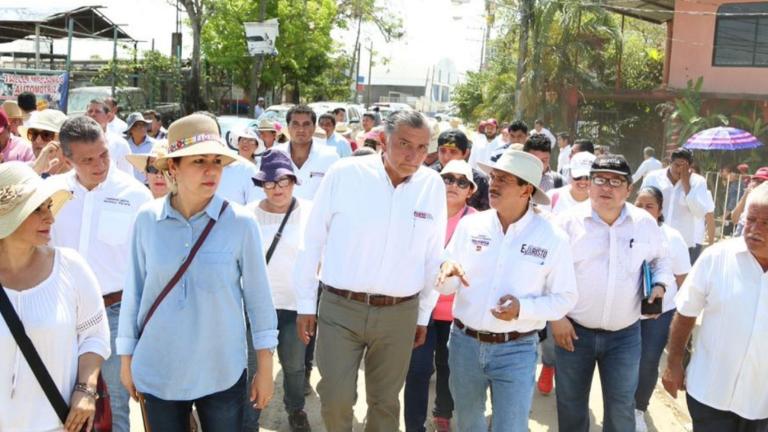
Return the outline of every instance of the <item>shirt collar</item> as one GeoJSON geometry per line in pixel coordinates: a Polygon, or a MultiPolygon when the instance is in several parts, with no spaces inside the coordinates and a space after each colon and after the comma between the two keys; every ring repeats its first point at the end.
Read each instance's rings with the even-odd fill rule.
{"type": "MultiPolygon", "coordinates": [[[[518,220],[514,223],[510,224],[505,235],[521,233],[533,220],[534,214],[533,206],[529,206],[525,214],[518,220]]],[[[500,232],[502,228],[500,220],[499,219],[497,211],[495,209],[493,210],[494,216],[494,223],[498,228],[500,232]]]]}
{"type": "MultiPolygon", "coordinates": [[[[585,205],[580,208],[581,214],[585,219],[591,219],[597,222],[602,224],[607,225],[600,217],[596,211],[592,209],[591,205],[585,205]]],[[[623,223],[626,219],[633,220],[633,219],[626,203],[622,207],[621,213],[612,226],[617,226],[623,223]]]]}
{"type": "MultiPolygon", "coordinates": [[[[222,205],[224,200],[217,195],[214,195],[203,211],[192,216],[190,220],[198,218],[204,213],[210,218],[214,220],[218,220],[222,205]]],[[[167,194],[165,198],[164,197],[163,207],[157,218],[158,221],[168,218],[176,219],[182,221],[186,221],[183,215],[171,205],[171,200],[172,194],[167,194]]]]}
{"type": "Polygon", "coordinates": [[[86,189],[84,185],[82,185],[78,179],[74,168],[68,173],[66,173],[70,175],[69,180],[71,186],[74,190],[78,190],[84,193],[92,192],[102,190],[107,187],[111,182],[113,178],[113,174],[115,169],[113,165],[109,166],[107,176],[104,181],[100,183],[90,191],[86,189]]]}
{"type": "MultiPolygon", "coordinates": [[[[386,171],[384,163],[384,155],[383,153],[379,155],[370,155],[376,159],[376,167],[377,169],[390,185],[393,185],[391,179],[386,171]]],[[[414,174],[405,178],[401,184],[406,184],[410,182],[412,178],[417,174],[415,172],[414,174]]]]}

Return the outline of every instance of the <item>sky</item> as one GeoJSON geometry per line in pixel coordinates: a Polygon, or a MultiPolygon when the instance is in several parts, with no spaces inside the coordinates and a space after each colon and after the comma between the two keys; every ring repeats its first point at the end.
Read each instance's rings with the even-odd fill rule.
{"type": "MultiPolygon", "coordinates": [[[[475,70],[479,67],[483,24],[483,0],[379,0],[382,4],[386,4],[404,20],[405,36],[401,41],[386,43],[373,26],[364,26],[361,40],[366,47],[373,41],[375,58],[386,57],[390,62],[386,65],[375,65],[371,74],[373,83],[411,82],[415,83],[424,82],[431,67],[444,57],[452,60],[460,74],[467,70],[475,70]]],[[[170,55],[171,34],[175,29],[176,9],[163,0],[56,0],[56,5],[76,7],[87,5],[104,5],[102,12],[114,22],[121,25],[128,34],[141,41],[138,46],[140,51],[150,49],[153,39],[157,50],[170,55]]],[[[86,60],[95,55],[105,58],[112,58],[112,41],[98,42],[76,39],[73,45],[73,60],[86,60]]],[[[44,8],[53,2],[49,0],[2,0],[2,7],[44,8]]],[[[355,34],[351,31],[336,31],[333,36],[341,44],[349,49],[353,47],[355,34]]],[[[363,49],[360,72],[367,80],[369,55],[367,49],[363,49]]],[[[188,56],[191,49],[191,33],[185,28],[183,39],[184,56],[188,56]]],[[[54,42],[54,52],[65,54],[67,49],[66,40],[54,42]]],[[[14,44],[15,49],[34,50],[31,40],[14,44]]],[[[0,44],[0,50],[13,49],[7,44],[0,44]]],[[[121,57],[127,57],[128,53],[124,51],[117,54],[121,57]]]]}

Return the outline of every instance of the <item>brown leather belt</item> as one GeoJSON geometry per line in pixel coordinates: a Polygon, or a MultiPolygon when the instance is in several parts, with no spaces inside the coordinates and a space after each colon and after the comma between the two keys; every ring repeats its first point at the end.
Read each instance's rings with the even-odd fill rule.
{"type": "Polygon", "coordinates": [[[416,298],[418,294],[405,297],[393,297],[384,295],[355,292],[335,288],[321,282],[320,286],[326,291],[353,301],[367,304],[373,306],[393,306],[416,298]]]}
{"type": "Polygon", "coordinates": [[[458,319],[455,318],[453,322],[463,333],[482,342],[495,344],[508,342],[516,340],[520,338],[535,334],[539,331],[537,330],[521,333],[516,331],[507,333],[501,333],[483,332],[472,329],[468,327],[458,319]]]}
{"type": "Polygon", "coordinates": [[[103,296],[104,306],[107,307],[111,306],[122,301],[122,290],[120,291],[114,292],[103,296]]]}

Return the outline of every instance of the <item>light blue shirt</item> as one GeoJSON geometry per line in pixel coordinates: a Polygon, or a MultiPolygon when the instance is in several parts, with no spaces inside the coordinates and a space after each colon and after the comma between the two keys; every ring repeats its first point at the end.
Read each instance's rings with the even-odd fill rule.
{"type": "Polygon", "coordinates": [[[352,154],[351,144],[347,140],[337,133],[333,133],[330,137],[327,138],[326,143],[329,146],[335,148],[340,158],[351,156],[352,154]]]}
{"type": "MultiPolygon", "coordinates": [[[[134,143],[132,136],[128,134],[124,135],[126,140],[129,144],[129,147],[132,154],[150,154],[151,150],[154,145],[156,141],[148,135],[146,135],[144,141],[138,145],[134,143]]],[[[146,184],[147,182],[146,174],[143,172],[133,168],[134,177],[143,184],[146,184]]]]}
{"type": "Polygon", "coordinates": [[[277,320],[270,289],[260,231],[255,216],[244,207],[233,203],[219,216],[223,199],[215,195],[205,209],[188,220],[171,206],[169,196],[145,204],[140,210],[135,224],[129,270],[123,295],[116,346],[118,355],[133,355],[132,370],[134,383],[138,391],[148,393],[165,400],[192,400],[227,389],[235,384],[246,368],[246,330],[243,309],[247,311],[250,322],[254,349],[274,349],[277,345],[277,320]],[[217,221],[183,277],[162,302],[138,339],[139,328],[153,302],[178,269],[211,217],[217,221]]]}

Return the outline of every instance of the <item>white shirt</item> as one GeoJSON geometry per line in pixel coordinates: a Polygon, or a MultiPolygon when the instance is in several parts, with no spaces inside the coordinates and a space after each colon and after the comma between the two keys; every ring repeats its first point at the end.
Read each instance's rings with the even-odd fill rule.
{"type": "Polygon", "coordinates": [[[134,177],[121,171],[110,168],[106,180],[90,191],[83,187],[77,179],[75,171],[50,177],[47,181],[63,182],[66,189],[73,191],[73,199],[67,203],[57,215],[51,231],[52,245],[73,248],[81,254],[94,271],[103,295],[123,290],[130,257],[132,232],[136,215],[140,207],[153,199],[148,188],[136,181],[134,177]]]}
{"type": "MultiPolygon", "coordinates": [[[[669,250],[670,261],[671,265],[671,271],[674,276],[689,274],[691,268],[690,257],[686,243],[678,231],[666,224],[662,224],[661,229],[665,236],[669,250]]],[[[675,279],[672,284],[666,287],[665,295],[663,299],[662,312],[666,312],[675,308],[674,300],[679,288],[675,279]]]]}
{"type": "Polygon", "coordinates": [[[584,202],[558,216],[556,221],[568,234],[574,255],[574,265],[579,294],[578,302],[568,316],[581,325],[588,328],[615,331],[628,327],[640,318],[641,294],[640,285],[643,261],[648,261],[651,267],[653,281],[670,286],[674,282],[664,234],[658,224],[647,212],[627,203],[618,219],[610,226],[603,222],[593,210],[590,202],[584,202]]]}
{"type": "Polygon", "coordinates": [[[543,128],[539,131],[535,130],[537,129],[532,129],[528,135],[532,136],[536,134],[541,134],[547,137],[550,142],[551,148],[553,149],[556,147],[557,143],[555,136],[552,134],[550,130],[546,128],[543,128]]]}
{"type": "Polygon", "coordinates": [[[465,288],[455,277],[438,288],[444,294],[456,293],[453,314],[467,326],[476,330],[498,333],[527,332],[544,328],[547,320],[560,320],[575,305],[578,296],[576,287],[570,247],[567,236],[534,210],[530,209],[520,220],[510,225],[504,234],[496,210],[490,210],[468,215],[460,221],[446,250],[446,257],[462,265],[470,286],[465,288]],[[520,301],[519,317],[511,321],[499,320],[490,313],[503,295],[513,295],[520,301]]]}
{"type": "Polygon", "coordinates": [[[110,158],[112,165],[125,172],[133,176],[134,172],[133,166],[127,161],[126,156],[131,154],[131,149],[127,141],[120,135],[107,132],[106,135],[107,142],[110,158]]]}
{"type": "MultiPolygon", "coordinates": [[[[339,156],[335,149],[313,139],[308,158],[300,168],[292,161],[294,172],[300,183],[294,187],[294,196],[308,200],[313,200],[323,178],[329,169],[339,158],[339,156]]],[[[290,156],[290,143],[275,145],[275,148],[284,152],[290,156]]]]}
{"type": "Polygon", "coordinates": [[[475,133],[472,140],[472,146],[468,163],[475,169],[479,169],[479,166],[476,164],[480,161],[484,161],[484,157],[488,143],[487,137],[481,133],[475,133]]]}
{"type": "Polygon", "coordinates": [[[303,314],[315,314],[318,282],[316,274],[321,257],[323,263],[320,273],[320,280],[334,287],[351,291],[400,297],[405,297],[420,293],[418,324],[426,326],[438,296],[432,288],[441,264],[447,220],[444,183],[437,172],[422,165],[410,179],[394,187],[385,170],[381,154],[341,159],[331,167],[317,192],[305,235],[305,246],[299,253],[295,269],[298,313],[303,314]]]}
{"type": "Polygon", "coordinates": [[[768,369],[766,365],[768,354],[768,276],[748,249],[743,237],[718,242],[704,251],[691,270],[676,299],[678,313],[688,317],[697,317],[702,313],[701,324],[695,338],[693,355],[687,370],[687,392],[699,402],[716,409],[733,412],[746,419],[768,419],[768,369]]]}
{"type": "MultiPolygon", "coordinates": [[[[698,220],[697,219],[694,234],[694,241],[697,245],[705,243],[706,239],[706,217],[698,220]]],[[[705,208],[706,210],[705,216],[709,213],[715,211],[715,205],[711,191],[708,189],[707,191],[705,208]]],[[[746,211],[743,213],[746,214],[746,211]]]]}
{"type": "Polygon", "coordinates": [[[567,175],[569,167],[571,154],[572,150],[572,146],[568,145],[567,147],[561,148],[558,156],[557,165],[557,172],[563,175],[567,175]]]}
{"type": "Polygon", "coordinates": [[[633,183],[636,183],[649,173],[653,171],[659,170],[663,168],[662,162],[653,157],[644,160],[639,166],[635,172],[632,177],[633,183]]]}
{"type": "Polygon", "coordinates": [[[107,126],[108,132],[115,134],[121,135],[126,131],[127,127],[127,123],[121,119],[117,116],[115,116],[112,121],[109,122],[107,126]]]}
{"type": "Polygon", "coordinates": [[[674,186],[667,175],[667,168],[648,173],[643,180],[642,187],[654,186],[661,190],[664,198],[663,211],[665,222],[680,232],[689,248],[695,246],[695,228],[697,223],[703,220],[709,210],[709,203],[712,199],[708,195],[706,180],[700,175],[693,173],[690,178],[690,189],[687,195],[683,190],[682,181],[678,181],[674,186]]]}
{"type": "Polygon", "coordinates": [[[252,179],[259,171],[258,164],[236,161],[227,165],[223,168],[221,178],[217,189],[216,194],[228,201],[244,205],[254,200],[264,198],[263,193],[259,196],[260,189],[255,186],[252,179]]]}
{"type": "MultiPolygon", "coordinates": [[[[267,270],[275,309],[296,310],[296,300],[294,286],[293,268],[300,248],[303,246],[304,236],[312,205],[310,201],[297,198],[297,204],[286,223],[279,241],[276,246],[270,261],[267,266],[267,270]]],[[[276,233],[285,215],[267,212],[259,207],[259,202],[251,202],[248,207],[255,214],[260,226],[263,249],[266,254],[273,241],[276,233]]]]}
{"type": "MultiPolygon", "coordinates": [[[[579,204],[580,202],[575,200],[572,195],[571,190],[571,185],[567,185],[560,188],[549,190],[547,194],[550,198],[552,204],[550,206],[551,211],[554,215],[558,215],[579,204]]],[[[585,202],[590,201],[588,197],[586,200],[581,202],[585,202]]]]}
{"type": "MultiPolygon", "coordinates": [[[[73,388],[78,379],[78,368],[79,356],[85,353],[94,353],[106,359],[110,354],[109,329],[97,280],[93,272],[82,257],[73,250],[65,248],[56,248],[53,267],[49,277],[35,287],[23,291],[5,290],[27,333],[65,401],[69,403],[73,388]]],[[[0,318],[0,430],[5,432],[48,431],[64,431],[62,425],[17,345],[4,320],[0,318]]]]}

